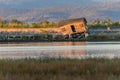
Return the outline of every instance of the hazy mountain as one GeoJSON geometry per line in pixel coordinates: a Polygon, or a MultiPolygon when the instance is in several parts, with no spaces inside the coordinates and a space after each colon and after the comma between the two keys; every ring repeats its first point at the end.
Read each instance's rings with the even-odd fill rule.
{"type": "MultiPolygon", "coordinates": [[[[36,9],[23,9],[7,8],[0,8],[0,17],[7,19],[17,19],[22,21],[31,22],[39,22],[41,20],[46,20],[57,21],[61,19],[76,18],[82,17],[86,17],[88,19],[86,20],[97,19],[103,19],[110,18],[114,20],[120,20],[120,2],[114,1],[116,2],[109,2],[103,3],[103,2],[95,4],[91,3],[92,4],[84,5],[85,6],[81,5],[75,6],[76,5],[71,6],[55,7],[38,8],[36,9]]],[[[82,1],[84,2],[86,0],[82,1]]],[[[44,0],[46,1],[48,0],[44,0]]],[[[77,1],[79,0],[75,0],[77,1]]]]}

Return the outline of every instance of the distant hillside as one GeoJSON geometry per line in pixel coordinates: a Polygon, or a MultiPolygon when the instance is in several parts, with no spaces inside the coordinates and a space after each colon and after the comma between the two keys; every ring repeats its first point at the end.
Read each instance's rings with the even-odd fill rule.
{"type": "Polygon", "coordinates": [[[27,22],[40,22],[40,20],[59,21],[57,20],[72,18],[86,17],[88,19],[86,20],[99,19],[103,19],[110,18],[114,20],[120,20],[120,2],[109,2],[107,3],[103,3],[91,5],[79,6],[63,7],[56,7],[46,8],[30,9],[11,9],[1,8],[0,11],[0,17],[6,19],[10,20],[11,19],[16,19],[27,22]]]}
{"type": "Polygon", "coordinates": [[[15,0],[17,1],[13,0],[0,0],[0,8],[10,8],[25,9],[37,8],[42,7],[40,8],[47,7],[51,7],[62,6],[66,6],[81,5],[93,4],[99,1],[93,0],[68,0],[70,1],[66,0],[15,0]]]}

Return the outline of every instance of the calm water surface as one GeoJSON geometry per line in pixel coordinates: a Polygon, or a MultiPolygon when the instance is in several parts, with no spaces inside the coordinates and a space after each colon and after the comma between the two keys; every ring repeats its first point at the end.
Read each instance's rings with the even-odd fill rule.
{"type": "Polygon", "coordinates": [[[102,57],[113,58],[115,57],[120,58],[120,42],[38,42],[32,43],[33,42],[29,43],[0,43],[0,58],[23,58],[28,57],[37,58],[41,57],[42,58],[61,58],[59,57],[66,58],[76,58],[80,59],[78,58],[94,57],[102,57]]]}

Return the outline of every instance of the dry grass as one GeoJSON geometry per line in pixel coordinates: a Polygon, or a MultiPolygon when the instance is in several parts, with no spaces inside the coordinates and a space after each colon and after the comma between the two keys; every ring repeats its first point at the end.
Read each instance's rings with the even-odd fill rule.
{"type": "Polygon", "coordinates": [[[34,32],[41,33],[42,31],[43,30],[48,31],[52,30],[57,31],[59,31],[59,28],[0,28],[0,32],[34,32]]]}
{"type": "Polygon", "coordinates": [[[68,59],[20,59],[16,60],[8,59],[1,59],[0,62],[0,80],[120,80],[120,59],[114,59],[108,60],[110,59],[83,59],[79,60],[75,59],[74,60],[68,59]]]}

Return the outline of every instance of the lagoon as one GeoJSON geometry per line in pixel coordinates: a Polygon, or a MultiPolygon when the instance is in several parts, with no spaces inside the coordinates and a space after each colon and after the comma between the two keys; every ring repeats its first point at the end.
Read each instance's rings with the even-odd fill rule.
{"type": "Polygon", "coordinates": [[[107,42],[34,42],[22,43],[24,42],[20,43],[0,43],[0,58],[27,58],[25,57],[30,58],[28,57],[33,58],[67,58],[74,59],[89,58],[87,57],[94,58],[99,58],[103,57],[108,58],[120,58],[120,44],[119,40],[118,42],[114,42],[108,41],[110,42],[105,41],[107,42]]]}

